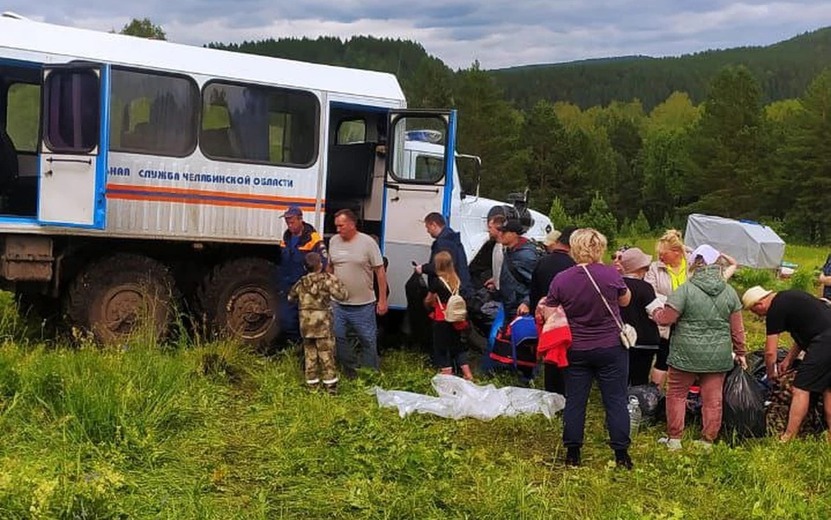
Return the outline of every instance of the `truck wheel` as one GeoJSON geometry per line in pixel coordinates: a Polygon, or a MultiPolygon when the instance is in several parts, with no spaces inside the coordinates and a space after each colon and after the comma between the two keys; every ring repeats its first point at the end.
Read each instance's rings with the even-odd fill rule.
{"type": "Polygon", "coordinates": [[[214,268],[205,280],[198,293],[199,303],[204,315],[208,329],[216,335],[238,339],[261,349],[267,349],[280,333],[278,298],[276,289],[277,267],[266,259],[250,257],[232,260],[221,264],[214,268]]]}
{"type": "Polygon", "coordinates": [[[150,258],[134,254],[120,253],[89,264],[68,287],[66,310],[68,317],[73,324],[93,333],[98,340],[104,343],[113,343],[125,340],[145,324],[152,327],[157,338],[164,337],[172,321],[172,304],[175,300],[173,279],[168,269],[162,264],[150,258]]]}

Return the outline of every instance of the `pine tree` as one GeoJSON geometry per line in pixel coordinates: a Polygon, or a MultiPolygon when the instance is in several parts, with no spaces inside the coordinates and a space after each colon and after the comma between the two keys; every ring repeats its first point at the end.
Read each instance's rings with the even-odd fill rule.
{"type": "Polygon", "coordinates": [[[605,235],[609,244],[613,244],[617,234],[618,221],[612,213],[608,205],[605,200],[599,192],[595,192],[594,198],[592,200],[589,210],[578,218],[579,225],[583,227],[590,227],[596,229],[605,235]]]}
{"type": "Polygon", "coordinates": [[[574,225],[573,219],[569,217],[559,197],[555,197],[552,201],[548,215],[555,229],[564,229],[565,227],[574,225]]]}

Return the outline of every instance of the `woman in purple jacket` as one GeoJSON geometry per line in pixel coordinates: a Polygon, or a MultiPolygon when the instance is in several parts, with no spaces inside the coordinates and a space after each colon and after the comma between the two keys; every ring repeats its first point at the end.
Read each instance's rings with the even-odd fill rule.
{"type": "Polygon", "coordinates": [[[614,267],[603,265],[601,259],[607,247],[606,237],[590,227],[574,231],[570,241],[571,255],[578,264],[554,276],[549,289],[546,304],[551,306],[562,305],[568,318],[573,340],[568,355],[569,366],[565,369],[565,381],[567,397],[564,413],[563,443],[567,450],[566,464],[572,466],[580,465],[580,452],[583,442],[586,407],[593,380],[598,381],[606,414],[606,422],[617,465],[630,470],[633,466],[627,450],[630,443],[629,418],[627,405],[628,352],[621,344],[619,323],[621,323],[619,307],[628,305],[631,295],[620,274],[614,267]]]}

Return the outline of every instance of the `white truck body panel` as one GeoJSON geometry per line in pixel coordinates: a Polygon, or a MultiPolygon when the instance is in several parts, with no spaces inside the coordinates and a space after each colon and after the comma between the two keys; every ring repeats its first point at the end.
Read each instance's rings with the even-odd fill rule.
{"type": "MultiPolygon", "coordinates": [[[[72,174],[46,180],[49,156],[38,149],[39,204],[38,217],[0,216],[0,233],[89,236],[203,242],[276,244],[286,228],[281,215],[291,204],[301,206],[305,220],[321,231],[324,225],[327,165],[333,104],[366,107],[382,112],[406,107],[406,100],[395,75],[231,52],[66,27],[0,16],[0,61],[32,68],[75,62],[92,62],[107,67],[127,67],[189,76],[202,89],[209,80],[225,80],[296,89],[312,94],[320,105],[315,161],[303,167],[212,160],[202,154],[199,146],[185,158],[104,150],[89,152],[96,160],[62,167],[72,174]],[[89,227],[97,201],[89,200],[94,176],[95,164],[106,166],[105,219],[100,230],[89,227]]],[[[386,220],[386,213],[396,201],[385,184],[386,175],[380,159],[373,175],[371,200],[365,201],[364,214],[383,222],[382,247],[393,268],[389,279],[391,308],[406,306],[403,286],[412,271],[410,261],[428,261],[431,241],[421,220],[427,213],[443,211],[445,185],[450,184],[449,222],[460,233],[470,261],[487,239],[486,220],[489,209],[501,202],[468,195],[463,198],[455,164],[452,179],[445,179],[430,189],[406,191],[407,212],[386,220]]],[[[411,168],[415,168],[415,156],[419,153],[442,158],[444,147],[434,144],[408,140],[404,149],[411,168]]],[[[527,236],[541,240],[551,225],[547,217],[532,211],[535,223],[527,236]]],[[[101,97],[106,106],[111,94],[104,82],[101,97]]]]}

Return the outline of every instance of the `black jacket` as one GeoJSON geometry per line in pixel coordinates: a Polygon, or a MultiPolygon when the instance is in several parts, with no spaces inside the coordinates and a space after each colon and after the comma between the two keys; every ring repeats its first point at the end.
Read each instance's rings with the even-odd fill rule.
{"type": "Polygon", "coordinates": [[[575,261],[570,256],[568,252],[556,250],[546,255],[539,260],[532,274],[531,280],[530,291],[529,307],[532,313],[533,313],[540,299],[547,295],[551,283],[555,276],[561,272],[575,265],[575,261]]]}
{"type": "Polygon", "coordinates": [[[460,238],[460,234],[454,231],[447,225],[436,238],[431,246],[431,253],[429,262],[422,265],[422,272],[428,275],[431,280],[435,275],[433,261],[436,254],[441,251],[448,251],[453,259],[455,269],[461,283],[460,294],[466,299],[472,295],[473,291],[469,269],[466,254],[460,238]]]}

